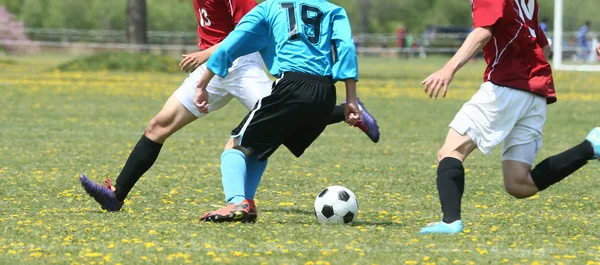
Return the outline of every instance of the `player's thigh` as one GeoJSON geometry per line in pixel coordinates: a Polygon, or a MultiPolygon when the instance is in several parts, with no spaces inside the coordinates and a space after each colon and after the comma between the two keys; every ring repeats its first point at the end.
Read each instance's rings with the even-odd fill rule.
{"type": "Polygon", "coordinates": [[[503,175],[504,185],[507,192],[517,198],[525,198],[533,195],[538,192],[538,188],[533,181],[530,175],[533,162],[541,144],[541,139],[529,143],[511,146],[503,155],[503,175]]]}
{"type": "Polygon", "coordinates": [[[537,154],[542,146],[542,131],[546,118],[546,108],[547,106],[545,98],[529,94],[530,99],[528,101],[527,107],[523,109],[523,114],[510,131],[504,140],[502,146],[502,155],[504,182],[507,192],[518,198],[524,198],[535,194],[538,190],[530,176],[531,167],[537,154]]]}
{"type": "Polygon", "coordinates": [[[282,107],[277,104],[278,100],[271,95],[258,100],[254,107],[231,133],[232,137],[236,139],[235,145],[241,147],[254,153],[261,159],[269,156],[281,145],[283,141],[290,133],[290,124],[291,120],[288,119],[289,107],[282,107]]]}
{"type": "MultiPolygon", "coordinates": [[[[541,132],[531,127],[525,126],[522,124],[517,124],[503,143],[502,152],[503,169],[504,183],[507,191],[517,197],[525,197],[529,196],[538,191],[530,176],[530,171],[536,156],[542,145],[542,137],[541,132]],[[531,190],[528,192],[522,192],[525,190],[531,190]],[[527,196],[520,196],[526,194],[527,196]]],[[[541,124],[539,129],[541,131],[541,124]]]]}
{"type": "Polygon", "coordinates": [[[196,117],[183,106],[175,96],[171,96],[163,106],[161,110],[149,122],[144,132],[147,137],[153,141],[160,143],[164,142],[169,136],[188,124],[196,120],[196,117]]]}
{"type": "Polygon", "coordinates": [[[299,127],[293,131],[289,137],[285,139],[283,143],[296,157],[300,157],[304,152],[320,135],[325,129],[328,124],[325,122],[319,122],[305,126],[299,127]]]}
{"type": "MultiPolygon", "coordinates": [[[[306,74],[294,73],[286,76],[276,83],[270,95],[259,100],[253,109],[231,134],[240,137],[240,145],[253,150],[260,159],[266,158],[273,152],[285,141],[292,138],[293,134],[317,124],[326,124],[327,120],[335,105],[335,88],[332,84],[331,80],[325,77],[318,77],[306,74]]],[[[322,131],[322,128],[316,135],[322,131]]],[[[297,155],[298,151],[293,153],[297,155]]]]}
{"type": "Polygon", "coordinates": [[[257,64],[247,64],[236,69],[225,78],[222,83],[226,90],[249,110],[252,109],[258,100],[271,94],[272,86],[272,82],[264,71],[261,65],[257,64]]]}
{"type": "MultiPolygon", "coordinates": [[[[503,141],[502,147],[503,161],[507,150],[513,146],[535,143],[535,150],[534,155],[538,152],[542,145],[543,127],[546,120],[546,112],[547,106],[546,99],[542,97],[532,95],[533,100],[520,119],[516,123],[503,141]]],[[[533,161],[524,161],[527,162],[534,162],[533,161]]]]}
{"type": "Polygon", "coordinates": [[[450,128],[447,135],[444,143],[442,147],[438,152],[438,162],[447,157],[452,157],[457,159],[461,161],[464,161],[472,151],[476,149],[477,147],[476,143],[466,134],[461,134],[454,129],[450,128]]]}
{"type": "MultiPolygon", "coordinates": [[[[200,113],[194,104],[194,100],[196,93],[196,87],[205,70],[207,68],[203,65],[190,74],[189,76],[173,94],[185,108],[195,116],[199,118],[206,114],[200,113]]],[[[222,83],[218,77],[214,77],[207,86],[209,108],[209,113],[218,110],[227,104],[234,97],[223,87],[222,83]]]]}
{"type": "Polygon", "coordinates": [[[464,104],[450,124],[450,128],[454,129],[459,135],[463,136],[467,135],[476,145],[482,153],[487,154],[496,146],[504,140],[513,127],[526,111],[533,96],[529,93],[506,87],[498,86],[486,81],[477,92],[468,102],[464,104]]]}

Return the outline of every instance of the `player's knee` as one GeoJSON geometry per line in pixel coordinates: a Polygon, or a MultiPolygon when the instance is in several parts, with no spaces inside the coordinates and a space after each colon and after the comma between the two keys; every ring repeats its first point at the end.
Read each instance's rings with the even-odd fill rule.
{"type": "Polygon", "coordinates": [[[249,156],[253,153],[252,150],[239,145],[233,145],[232,148],[236,149],[242,152],[243,154],[244,152],[244,155],[248,157],[249,156]]]}
{"type": "Polygon", "coordinates": [[[514,174],[510,176],[505,176],[504,186],[507,193],[517,199],[522,199],[527,198],[536,194],[537,193],[536,189],[532,187],[531,183],[528,180],[528,175],[518,174],[516,175],[514,174]]]}
{"type": "Polygon", "coordinates": [[[443,149],[439,149],[441,150],[438,150],[437,156],[437,160],[438,164],[445,156],[445,153],[443,149]]]}
{"type": "Polygon", "coordinates": [[[168,129],[169,124],[163,121],[157,117],[153,117],[150,121],[145,129],[144,134],[149,138],[156,141],[164,141],[169,135],[169,127],[168,129]]]}
{"type": "Polygon", "coordinates": [[[437,155],[437,159],[438,163],[442,160],[447,157],[454,157],[452,150],[444,149],[446,148],[442,148],[438,151],[437,155]]]}
{"type": "Polygon", "coordinates": [[[517,199],[524,199],[529,197],[533,195],[534,194],[529,194],[524,192],[518,188],[513,186],[505,186],[506,192],[510,195],[517,199]]]}
{"type": "Polygon", "coordinates": [[[235,144],[234,138],[230,138],[226,144],[225,145],[224,150],[225,150],[229,149],[234,148],[235,144]]]}

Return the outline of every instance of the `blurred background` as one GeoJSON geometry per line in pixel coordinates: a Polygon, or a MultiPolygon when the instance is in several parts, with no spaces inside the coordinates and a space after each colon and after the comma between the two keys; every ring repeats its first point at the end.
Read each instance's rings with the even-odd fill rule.
{"type": "MultiPolygon", "coordinates": [[[[113,50],[142,50],[147,52],[174,56],[196,50],[197,24],[192,0],[0,0],[0,53],[26,53],[49,52],[87,54],[113,50]]],[[[363,55],[387,56],[391,53],[403,58],[423,58],[431,54],[449,54],[455,51],[471,29],[470,1],[466,0],[335,0],[330,1],[344,7],[349,14],[359,52],[363,55]]],[[[563,31],[563,58],[584,61],[593,61],[598,59],[581,55],[580,39],[585,38],[591,43],[596,42],[600,23],[598,0],[569,0],[564,2],[563,31]]],[[[552,38],[554,17],[554,0],[540,0],[540,18],[547,27],[547,34],[552,38]]]]}

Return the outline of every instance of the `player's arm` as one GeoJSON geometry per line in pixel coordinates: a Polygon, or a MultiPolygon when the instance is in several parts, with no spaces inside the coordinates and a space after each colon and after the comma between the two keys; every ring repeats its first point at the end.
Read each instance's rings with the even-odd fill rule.
{"type": "MultiPolygon", "coordinates": [[[[208,49],[187,54],[183,54],[179,65],[180,69],[187,73],[187,72],[191,72],[195,70],[199,66],[205,63],[216,48],[214,46],[208,49]]],[[[200,8],[198,1],[194,1],[194,8],[197,20],[198,34],[200,36],[201,19],[200,8]]]]}
{"type": "MultiPolygon", "coordinates": [[[[540,26],[538,21],[537,26],[536,30],[535,28],[536,34],[536,41],[542,48],[543,53],[547,61],[549,59],[552,52],[552,49],[545,33],[540,26]]],[[[536,10],[535,18],[538,19],[539,15],[539,7],[537,11],[536,10]]]]}
{"type": "Polygon", "coordinates": [[[336,61],[332,68],[332,73],[334,80],[339,81],[344,80],[346,87],[346,102],[344,111],[347,123],[352,125],[360,120],[360,112],[357,103],[356,83],[358,80],[358,67],[356,53],[356,49],[352,38],[351,27],[345,10],[340,8],[340,10],[338,14],[333,15],[332,31],[332,43],[335,49],[336,61]]]}
{"type": "Polygon", "coordinates": [[[478,52],[482,50],[484,46],[488,43],[492,36],[492,31],[491,27],[481,27],[473,30],[453,57],[447,63],[444,67],[445,68],[450,71],[454,74],[475,56],[478,52]]]}
{"type": "Polygon", "coordinates": [[[212,55],[220,45],[222,43],[217,43],[209,48],[204,50],[199,51],[188,54],[183,54],[182,57],[183,57],[179,65],[179,66],[185,73],[194,71],[198,67],[206,62],[212,55]]]}
{"type": "Polygon", "coordinates": [[[468,36],[459,49],[443,68],[427,77],[423,82],[425,93],[428,93],[430,98],[438,99],[437,98],[441,88],[443,91],[442,96],[445,97],[449,86],[452,81],[455,74],[460,69],[468,62],[488,43],[492,36],[492,27],[496,22],[502,18],[504,9],[504,1],[492,0],[472,0],[473,6],[472,12],[474,24],[474,30],[468,36]]]}
{"type": "Polygon", "coordinates": [[[429,94],[429,98],[437,98],[441,88],[443,92],[442,96],[445,97],[447,93],[448,87],[457,71],[463,67],[468,62],[488,43],[492,35],[491,27],[483,27],[481,28],[476,28],[472,31],[459,49],[451,59],[446,64],[443,68],[427,77],[422,83],[424,86],[424,91],[429,94]]]}
{"type": "Polygon", "coordinates": [[[552,49],[550,45],[545,45],[547,46],[543,46],[542,49],[544,55],[547,60],[549,59],[552,52],[552,49]]]}
{"type": "Polygon", "coordinates": [[[596,48],[597,55],[600,56],[600,44],[598,44],[596,48]]]}
{"type": "Polygon", "coordinates": [[[537,38],[536,36],[536,41],[541,48],[542,46],[542,50],[544,55],[547,60],[549,59],[552,52],[552,49],[546,36],[544,32],[538,28],[538,29],[536,32],[537,38]]]}

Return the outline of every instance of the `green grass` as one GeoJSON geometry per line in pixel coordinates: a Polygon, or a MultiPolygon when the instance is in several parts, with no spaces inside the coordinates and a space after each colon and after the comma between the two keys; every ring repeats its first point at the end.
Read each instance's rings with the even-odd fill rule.
{"type": "Polygon", "coordinates": [[[162,72],[173,73],[179,71],[178,62],[177,60],[171,57],[158,55],[130,53],[124,52],[119,52],[117,53],[103,53],[75,59],[57,66],[56,69],[62,71],[119,71],[138,72],[162,72]]]}
{"type": "MultiPolygon", "coordinates": [[[[236,102],[183,129],[167,141],[156,164],[136,185],[121,213],[106,213],[82,190],[76,177],[82,171],[100,182],[107,175],[114,180],[148,121],[185,78],[185,74],[93,72],[63,72],[51,70],[56,65],[45,59],[13,58],[18,64],[0,64],[0,264],[71,264],[202,264],[223,263],[246,264],[449,264],[585,264],[600,261],[599,212],[600,165],[591,163],[564,181],[530,199],[515,200],[504,192],[501,174],[499,147],[486,157],[477,152],[465,163],[467,184],[463,203],[464,233],[454,236],[422,236],[417,233],[423,225],[440,219],[435,177],[436,154],[447,132],[447,125],[460,107],[477,89],[481,79],[482,63],[469,64],[457,77],[447,100],[427,100],[419,84],[421,80],[444,63],[444,59],[410,60],[360,58],[362,77],[358,93],[380,123],[382,135],[380,143],[372,144],[359,130],[340,124],[330,126],[300,159],[296,159],[283,147],[272,156],[258,192],[259,222],[255,224],[198,224],[200,214],[223,203],[218,157],[230,131],[245,114],[243,107],[236,102]],[[324,226],[317,224],[312,212],[313,199],[323,187],[340,184],[352,189],[359,199],[360,210],[357,222],[352,225],[324,226]]],[[[549,107],[544,142],[538,161],[580,142],[591,127],[597,126],[599,75],[595,73],[561,73],[555,74],[560,101],[549,107]]],[[[337,89],[342,101],[343,85],[337,89]]]]}

